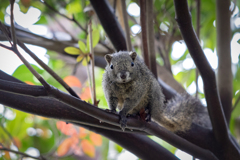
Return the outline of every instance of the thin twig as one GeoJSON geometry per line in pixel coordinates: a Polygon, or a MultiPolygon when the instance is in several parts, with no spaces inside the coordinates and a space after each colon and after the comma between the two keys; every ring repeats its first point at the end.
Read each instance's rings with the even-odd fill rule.
{"type": "Polygon", "coordinates": [[[17,148],[18,148],[17,144],[13,137],[12,136],[8,131],[3,125],[1,122],[0,125],[2,129],[7,135],[9,138],[17,148]]]}
{"type": "MultiPolygon", "coordinates": [[[[61,16],[69,20],[70,21],[74,22],[77,26],[87,34],[88,34],[88,31],[82,27],[80,23],[76,20],[74,15],[72,15],[72,18],[70,18],[65,15],[61,13],[57,10],[51,6],[45,1],[39,0],[39,1],[43,3],[50,9],[61,16]]],[[[99,41],[99,45],[100,44],[106,48],[109,52],[114,52],[114,50],[108,46],[103,42],[99,41]]]]}
{"type": "Polygon", "coordinates": [[[73,35],[71,34],[73,33],[71,33],[61,24],[62,23],[58,21],[57,17],[52,15],[53,18],[62,29],[71,36],[72,41],[77,41],[73,35]]]}
{"type": "Polygon", "coordinates": [[[8,148],[2,147],[0,147],[0,150],[5,151],[11,152],[17,154],[22,155],[24,157],[29,157],[35,159],[43,159],[40,157],[35,157],[22,152],[16,151],[8,148]]]}
{"type": "Polygon", "coordinates": [[[80,24],[80,23],[77,22],[79,21],[76,21],[76,20],[73,15],[73,18],[70,18],[65,15],[61,13],[50,5],[44,0],[39,0],[40,2],[44,4],[50,9],[59,15],[73,22],[82,30],[87,33],[87,30],[83,28],[80,24]]]}
{"type": "Polygon", "coordinates": [[[11,35],[7,27],[3,24],[2,23],[0,20],[0,28],[2,32],[7,39],[11,45],[12,46],[11,38],[8,36],[11,35]]]}
{"type": "Polygon", "coordinates": [[[14,0],[11,0],[11,30],[12,35],[11,35],[13,40],[13,44],[11,48],[9,49],[12,51],[16,54],[29,70],[35,77],[39,80],[46,90],[47,90],[52,87],[40,76],[40,75],[30,64],[21,54],[18,50],[17,47],[17,40],[15,32],[14,21],[13,10],[14,0]]]}
{"type": "MultiPolygon", "coordinates": [[[[90,91],[91,97],[93,97],[92,86],[92,80],[91,79],[89,66],[87,63],[86,69],[87,67],[87,72],[88,80],[90,88],[90,91]]],[[[94,101],[91,102],[94,104],[94,101]]],[[[87,57],[86,56],[86,58],[87,58],[87,57]]],[[[92,98],[92,99],[93,99],[94,98],[92,98]]]]}
{"type": "Polygon", "coordinates": [[[92,23],[90,19],[89,26],[88,26],[89,28],[89,32],[88,30],[89,34],[90,39],[89,37],[89,39],[91,59],[92,63],[91,62],[92,66],[91,64],[92,72],[92,80],[91,78],[92,82],[92,89],[91,87],[92,91],[92,102],[96,107],[98,104],[97,105],[96,94],[95,79],[95,73],[94,69],[95,65],[94,58],[94,52],[93,48],[92,39],[93,38],[92,35],[92,23]]]}
{"type": "MultiPolygon", "coordinates": [[[[200,16],[201,6],[201,2],[200,0],[196,0],[196,6],[197,10],[196,15],[197,20],[196,21],[196,34],[199,40],[200,43],[200,16]]],[[[198,80],[199,74],[197,66],[195,70],[196,74],[195,72],[196,76],[195,75],[196,80],[195,78],[196,84],[196,90],[195,97],[198,98],[198,91],[199,93],[198,89],[199,90],[198,84],[198,80]]]]}
{"type": "Polygon", "coordinates": [[[11,31],[13,44],[13,48],[16,48],[17,42],[15,31],[14,22],[14,17],[13,12],[15,0],[10,0],[11,5],[10,9],[11,15],[11,31]]]}
{"type": "Polygon", "coordinates": [[[69,85],[65,82],[64,82],[62,78],[60,77],[49,67],[32,52],[25,46],[25,44],[18,40],[18,42],[17,40],[19,46],[24,50],[42,67],[56,80],[68,91],[71,95],[76,97],[79,98],[79,97],[69,85]]]}
{"type": "Polygon", "coordinates": [[[233,107],[231,112],[235,111],[234,110],[237,106],[240,101],[240,93],[233,107]]]}
{"type": "Polygon", "coordinates": [[[132,51],[132,47],[131,42],[130,34],[128,22],[128,15],[126,9],[126,4],[125,0],[121,0],[121,4],[123,17],[124,22],[125,34],[127,46],[127,50],[130,51],[132,51]]]}
{"type": "Polygon", "coordinates": [[[9,47],[5,45],[0,43],[0,46],[6,49],[11,50],[12,50],[12,47],[9,47]]]}
{"type": "MultiPolygon", "coordinates": [[[[15,37],[17,41],[16,42],[23,50],[27,53],[42,67],[60,83],[71,95],[76,97],[79,98],[77,94],[73,91],[71,87],[64,82],[55,72],[44,63],[33,53],[25,46],[25,44],[20,41],[16,38],[16,35],[12,35],[12,37],[15,37]]],[[[2,30],[2,31],[7,38],[7,39],[11,39],[8,34],[8,29],[4,28],[6,27],[0,23],[0,27],[2,30]]],[[[1,44],[0,45],[0,46],[9,50],[13,51],[15,49],[12,47],[8,47],[8,46],[1,44]]],[[[26,62],[27,61],[22,59],[25,58],[20,55],[18,55],[21,60],[26,62]]],[[[13,44],[10,45],[14,46],[15,41],[13,44]]],[[[18,51],[14,53],[18,53],[21,54],[18,51]]],[[[12,29],[10,30],[14,30],[16,29],[12,29]]],[[[16,48],[15,48],[16,50],[18,49],[16,48]]],[[[14,33],[16,32],[11,32],[14,33]]],[[[12,27],[14,27],[13,25],[12,27]]]]}

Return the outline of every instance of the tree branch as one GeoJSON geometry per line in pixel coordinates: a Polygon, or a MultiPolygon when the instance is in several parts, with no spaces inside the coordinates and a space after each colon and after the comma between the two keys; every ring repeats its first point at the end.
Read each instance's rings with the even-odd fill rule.
{"type": "MultiPolygon", "coordinates": [[[[199,158],[210,159],[216,159],[211,153],[206,150],[202,149],[195,145],[177,136],[171,132],[160,126],[154,123],[150,123],[144,122],[137,120],[134,118],[129,117],[128,120],[127,124],[129,129],[134,129],[138,130],[145,131],[150,134],[152,134],[166,141],[180,149],[193,155],[199,158]]],[[[98,119],[102,122],[106,122],[115,126],[120,126],[119,121],[119,116],[105,112],[101,109],[94,107],[91,105],[76,98],[61,92],[58,90],[51,88],[51,89],[47,91],[49,95],[49,93],[60,101],[79,111],[84,113],[90,116],[96,117],[98,119]]],[[[4,83],[0,83],[0,90],[6,90],[2,92],[5,92],[4,96],[1,96],[5,99],[5,103],[9,101],[6,97],[7,93],[9,86],[13,86],[11,85],[5,85],[4,83]]],[[[23,93],[25,87],[19,87],[17,91],[13,92],[16,93],[23,93]]],[[[42,93],[37,96],[43,96],[42,92],[40,92],[42,93]]],[[[35,104],[37,99],[35,97],[35,104]]],[[[30,85],[28,88],[32,88],[30,85]]],[[[28,103],[30,103],[29,101],[28,99],[28,103]]],[[[23,84],[18,84],[21,85],[23,84]]],[[[0,100],[2,103],[1,99],[0,100]]],[[[43,104],[42,102],[41,105],[43,104]]]]}
{"type": "MultiPolygon", "coordinates": [[[[141,135],[131,134],[129,132],[134,133],[134,131],[127,130],[123,133],[120,127],[115,128],[115,126],[110,125],[102,122],[102,123],[98,120],[74,109],[52,98],[45,98],[41,97],[37,98],[30,96],[15,94],[8,92],[4,92],[0,89],[0,102],[3,104],[22,111],[42,116],[51,118],[60,119],[64,121],[71,122],[85,127],[86,128],[103,135],[109,138],[127,149],[135,154],[139,157],[143,159],[153,158],[162,159],[167,156],[170,159],[177,159],[168,151],[164,153],[160,150],[165,150],[155,142],[149,138],[145,136],[141,135]],[[109,130],[110,129],[118,129],[118,132],[109,130]],[[104,126],[108,126],[108,129],[104,128],[104,126]],[[153,155],[149,155],[150,151],[153,155]],[[145,144],[146,147],[143,147],[143,144],[145,144]]],[[[7,75],[3,72],[0,72],[0,78],[4,78],[6,80],[11,80],[23,83],[13,77],[7,75]]],[[[34,87],[38,87],[40,86],[36,86],[34,87]]]]}
{"type": "Polygon", "coordinates": [[[16,49],[17,47],[16,48],[17,42],[17,40],[15,32],[14,18],[13,11],[15,0],[10,0],[10,15],[11,19],[10,17],[11,25],[11,32],[13,44],[13,48],[16,49]]]}
{"type": "MultiPolygon", "coordinates": [[[[200,40],[200,28],[201,28],[200,24],[200,20],[201,6],[201,2],[200,0],[196,0],[196,9],[197,7],[196,16],[196,20],[197,18],[196,23],[196,34],[198,38],[199,42],[200,40]]],[[[198,98],[198,91],[199,93],[198,89],[199,91],[198,82],[199,73],[197,68],[195,69],[196,79],[195,78],[196,86],[196,90],[195,97],[198,98]]]]}
{"type": "Polygon", "coordinates": [[[74,18],[75,17],[71,18],[67,17],[66,15],[62,14],[57,10],[50,5],[44,0],[38,0],[42,3],[46,5],[44,6],[46,6],[51,10],[57,14],[69,20],[70,21],[74,22],[80,29],[87,33],[87,30],[83,28],[80,24],[80,23],[77,22],[74,18]]]}
{"type": "Polygon", "coordinates": [[[175,0],[176,18],[176,19],[178,23],[184,39],[188,47],[188,49],[192,57],[202,76],[204,84],[204,89],[208,106],[209,112],[211,119],[213,127],[213,130],[218,140],[222,139],[222,141],[226,137],[228,137],[227,128],[225,118],[224,118],[221,105],[219,101],[218,92],[216,88],[216,84],[215,75],[205,56],[194,31],[192,27],[191,18],[190,12],[189,12],[186,0],[181,0],[181,2],[176,0],[175,0]]]}
{"type": "Polygon", "coordinates": [[[178,158],[170,152],[149,138],[145,136],[141,135],[132,134],[128,133],[124,133],[118,132],[116,135],[116,133],[112,131],[108,131],[101,129],[92,129],[87,126],[81,125],[87,129],[91,130],[104,136],[117,143],[123,147],[124,148],[130,151],[142,159],[166,159],[177,160],[178,158]]]}
{"type": "Polygon", "coordinates": [[[148,49],[150,69],[156,78],[157,78],[157,66],[156,61],[155,44],[154,30],[153,21],[153,0],[146,0],[146,7],[147,23],[147,37],[148,49]]]}
{"type": "Polygon", "coordinates": [[[230,21],[231,13],[229,9],[230,5],[230,0],[216,0],[216,24],[217,38],[216,36],[217,42],[218,66],[217,77],[217,85],[223,109],[226,119],[227,123],[229,124],[231,114],[232,102],[232,80],[233,78],[231,66],[232,65],[231,61],[230,44],[231,40],[231,36],[230,21]]]}
{"type": "Polygon", "coordinates": [[[113,8],[112,8],[107,0],[90,0],[91,3],[102,25],[110,40],[114,46],[117,51],[123,50],[127,50],[125,39],[122,29],[116,18],[114,14],[113,8]]]}
{"type": "Polygon", "coordinates": [[[127,50],[130,51],[132,51],[132,47],[131,42],[130,34],[128,22],[128,15],[126,9],[126,4],[125,0],[121,0],[121,5],[123,17],[124,22],[125,34],[127,46],[127,50]]]}
{"type": "Polygon", "coordinates": [[[149,55],[148,50],[147,33],[147,27],[146,23],[147,25],[146,9],[146,0],[141,0],[139,1],[140,7],[140,16],[141,28],[141,32],[142,48],[142,53],[144,61],[146,65],[150,70],[149,55]]]}
{"type": "Polygon", "coordinates": [[[187,0],[174,0],[175,7],[176,13],[176,19],[178,23],[183,37],[188,47],[190,53],[203,79],[205,95],[208,106],[208,109],[213,128],[214,136],[219,144],[226,147],[226,143],[230,149],[226,150],[225,155],[226,160],[227,156],[231,154],[234,158],[232,159],[239,159],[239,152],[234,146],[229,137],[228,130],[225,118],[220,101],[217,89],[216,82],[215,74],[209,64],[205,56],[194,31],[192,26],[191,17],[190,13],[188,9],[187,0]]]}
{"type": "Polygon", "coordinates": [[[10,148],[1,147],[0,145],[0,150],[10,152],[21,155],[24,157],[27,157],[35,159],[41,159],[39,160],[43,159],[44,159],[44,158],[40,156],[41,157],[35,157],[22,152],[17,151],[9,149],[10,148]]]}
{"type": "MultiPolygon", "coordinates": [[[[71,122],[79,123],[82,125],[87,125],[90,127],[101,128],[109,130],[119,131],[111,135],[116,135],[117,140],[117,133],[122,130],[118,127],[113,126],[106,123],[101,123],[96,119],[74,109],[69,107],[69,106],[62,103],[51,98],[45,98],[41,97],[37,98],[31,96],[11,94],[14,91],[9,88],[8,88],[10,92],[4,92],[0,91],[0,102],[6,105],[19,110],[30,113],[42,116],[51,118],[60,119],[64,121],[71,122]]],[[[185,138],[191,142],[211,151],[219,157],[223,157],[221,150],[215,149],[219,146],[215,139],[210,136],[211,131],[209,131],[199,126],[191,127],[191,130],[185,133],[176,133],[180,136],[185,138]]],[[[29,89],[24,93],[29,94],[33,94],[31,95],[36,96],[38,91],[39,96],[43,91],[42,95],[45,95],[44,90],[42,86],[32,86],[24,84],[22,88],[29,89]],[[30,88],[37,91],[31,93],[28,91],[30,88]]],[[[0,71],[0,79],[16,82],[21,84],[22,82],[0,71]]],[[[15,88],[17,93],[22,93],[18,90],[19,87],[14,86],[18,84],[8,82],[9,85],[3,81],[0,82],[1,87],[12,86],[13,90],[15,88]]],[[[131,133],[140,133],[135,130],[131,133]]],[[[170,91],[168,96],[173,96],[170,91]]],[[[125,132],[131,132],[130,130],[126,130],[125,132]]],[[[118,140],[123,143],[119,138],[118,140]]],[[[143,144],[141,141],[138,143],[143,144]]],[[[3,88],[4,91],[7,88],[3,88]]],[[[145,134],[142,131],[141,134],[145,134]]],[[[118,144],[119,142],[114,141],[118,144]]]]}
{"type": "Polygon", "coordinates": [[[18,45],[27,53],[43,68],[57,81],[73,96],[77,98],[79,98],[79,97],[67,83],[63,81],[63,79],[61,78],[49,67],[32,52],[24,45],[21,41],[17,40],[18,45]]]}

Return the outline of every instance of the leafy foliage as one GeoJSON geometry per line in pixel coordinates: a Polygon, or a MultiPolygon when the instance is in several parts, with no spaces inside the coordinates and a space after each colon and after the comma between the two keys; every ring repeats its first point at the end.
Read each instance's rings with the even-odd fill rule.
{"type": "MultiPolygon", "coordinates": [[[[26,14],[32,8],[36,8],[40,10],[41,14],[37,22],[31,25],[44,25],[48,30],[44,36],[52,40],[59,42],[67,42],[67,46],[64,50],[68,57],[74,57],[74,62],[65,58],[59,57],[59,53],[56,53],[50,49],[48,51],[49,59],[48,66],[54,70],[77,93],[82,100],[91,102],[91,96],[90,85],[86,80],[86,69],[78,65],[79,62],[84,66],[88,65],[91,58],[90,51],[89,32],[86,26],[91,19],[93,23],[93,30],[92,32],[93,40],[92,44],[94,48],[101,43],[98,42],[110,42],[90,5],[90,1],[80,0],[46,0],[47,5],[39,1],[29,0],[20,0],[18,3],[21,13],[26,14]],[[57,33],[64,33],[64,37],[58,38],[57,33]],[[63,39],[69,36],[71,40],[63,39]],[[52,36],[48,37],[50,32],[52,36]]],[[[107,159],[109,148],[109,140],[95,133],[82,128],[62,121],[58,121],[37,116],[26,113],[0,105],[0,143],[9,148],[14,144],[18,151],[25,152],[31,147],[36,148],[42,155],[54,158],[72,159],[86,156],[95,159],[107,159]],[[101,152],[101,157],[99,158],[99,152],[101,152]]],[[[173,1],[163,0],[155,0],[154,3],[154,30],[156,34],[156,43],[158,43],[157,58],[161,65],[165,65],[161,54],[169,58],[170,63],[180,69],[177,73],[173,75],[175,79],[183,85],[187,89],[196,82],[196,71],[194,66],[190,69],[183,68],[183,63],[190,56],[187,49],[182,56],[176,60],[171,55],[173,43],[182,39],[175,18],[175,13],[173,1]],[[164,24],[167,29],[163,30],[160,26],[164,24]]],[[[200,28],[200,40],[203,44],[203,48],[216,49],[216,27],[214,26],[216,18],[216,5],[214,0],[202,0],[200,28]]],[[[230,123],[230,130],[239,141],[240,138],[238,132],[237,120],[240,116],[240,102],[238,102],[240,95],[240,56],[239,54],[238,64],[233,64],[233,106],[236,105],[232,112],[230,123]]],[[[12,75],[18,79],[28,84],[35,85],[41,85],[38,81],[24,65],[20,65],[12,75]]],[[[99,107],[104,108],[108,108],[102,89],[102,75],[105,70],[97,68],[95,73],[96,91],[99,102],[99,107]]],[[[44,70],[35,65],[31,66],[50,84],[64,92],[66,90],[44,70]]],[[[0,20],[7,23],[9,16],[6,9],[9,8],[9,1],[1,1],[0,10],[0,20]]],[[[131,41],[136,51],[140,53],[141,48],[139,33],[135,34],[131,33],[131,41]]],[[[195,1],[189,1],[194,28],[196,28],[196,5],[195,1]]],[[[176,148],[157,138],[150,137],[173,153],[175,153],[176,148]]],[[[130,27],[140,23],[140,18],[132,16],[129,20],[130,27]]],[[[9,152],[5,151],[4,154],[0,154],[0,158],[8,159],[15,158],[10,156],[9,152]]],[[[120,145],[114,145],[117,155],[124,151],[120,145]]],[[[204,94],[200,91],[198,94],[200,98],[204,98],[204,94]]],[[[138,3],[138,1],[132,0],[127,4],[138,3]]],[[[24,28],[29,32],[30,28],[24,28]]],[[[233,33],[240,32],[235,30],[233,33]]],[[[58,44],[58,47],[63,47],[58,44]]],[[[101,55],[101,52],[97,54],[101,55]]]]}

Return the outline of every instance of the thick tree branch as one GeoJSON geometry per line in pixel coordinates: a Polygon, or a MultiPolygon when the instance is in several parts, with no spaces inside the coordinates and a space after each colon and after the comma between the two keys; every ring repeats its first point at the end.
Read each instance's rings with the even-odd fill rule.
{"type": "MultiPolygon", "coordinates": [[[[118,126],[118,132],[110,131],[111,127],[114,131],[114,126],[112,126],[102,122],[102,123],[98,120],[74,109],[58,101],[51,98],[35,98],[35,97],[16,94],[13,94],[9,92],[2,92],[0,89],[0,102],[6,105],[19,110],[30,113],[46,117],[58,119],[65,121],[72,122],[79,125],[83,126],[88,129],[92,130],[103,135],[107,137],[126,148],[138,156],[143,159],[147,159],[149,158],[154,159],[154,157],[160,159],[168,157],[170,160],[174,156],[168,151],[163,154],[161,150],[165,150],[155,142],[143,135],[129,134],[125,132],[123,133],[118,126]],[[109,126],[108,130],[104,129],[104,126],[109,126]],[[143,147],[142,144],[145,144],[146,147],[143,147]],[[150,151],[153,155],[149,155],[150,151]],[[139,146],[140,148],[136,147],[139,146]]],[[[11,80],[18,82],[22,82],[12,77],[7,75],[0,71],[0,77],[10,81],[11,80]]],[[[132,132],[129,129],[128,132],[132,132]]],[[[39,87],[43,88],[42,86],[39,87]]]]}
{"type": "Polygon", "coordinates": [[[232,159],[239,159],[239,152],[234,146],[231,140],[230,141],[227,125],[220,101],[216,84],[216,79],[215,74],[208,62],[205,56],[194,31],[192,25],[190,13],[188,7],[187,0],[174,0],[176,12],[176,19],[178,23],[183,37],[186,43],[190,53],[203,79],[205,95],[208,106],[208,109],[213,128],[214,136],[218,142],[222,146],[228,145],[228,149],[225,147],[225,158],[231,154],[234,158],[232,159]]]}
{"type": "Polygon", "coordinates": [[[230,44],[231,40],[231,38],[230,19],[231,13],[229,9],[230,5],[230,0],[216,0],[216,24],[217,38],[216,36],[217,42],[218,66],[217,77],[217,85],[222,105],[225,115],[227,123],[229,123],[231,114],[232,102],[232,81],[233,77],[231,67],[232,63],[231,62],[230,44]]]}
{"type": "Polygon", "coordinates": [[[87,126],[85,126],[81,125],[87,129],[91,130],[104,136],[117,143],[123,147],[124,148],[130,151],[138,156],[142,159],[153,159],[151,160],[158,159],[165,159],[174,160],[178,159],[177,157],[161,146],[147,137],[146,136],[126,133],[122,133],[118,132],[117,135],[115,132],[111,131],[107,131],[103,129],[92,129],[87,126]]]}
{"type": "Polygon", "coordinates": [[[184,39],[188,47],[188,49],[195,63],[198,68],[203,79],[204,85],[204,89],[211,119],[213,127],[213,131],[214,131],[216,137],[219,141],[224,139],[228,136],[226,123],[222,110],[221,104],[219,101],[218,92],[216,87],[216,83],[215,74],[208,62],[205,56],[194,31],[192,27],[191,17],[190,13],[188,9],[187,2],[188,1],[184,0],[179,1],[175,0],[176,15],[176,19],[178,23],[184,39]]]}
{"type": "MultiPolygon", "coordinates": [[[[0,92],[0,102],[6,105],[17,109],[26,112],[42,116],[51,118],[60,119],[64,121],[73,122],[84,124],[89,126],[93,126],[99,128],[110,129],[118,131],[118,132],[122,130],[118,127],[113,126],[106,123],[101,123],[96,119],[73,109],[62,103],[51,98],[35,98],[31,96],[27,96],[12,94],[10,93],[12,90],[8,88],[10,92],[8,92],[1,94],[0,92]]],[[[214,150],[218,145],[214,138],[209,137],[210,132],[203,128],[198,126],[196,126],[186,133],[177,134],[196,144],[206,149],[217,152],[214,154],[222,156],[220,151],[218,149],[214,150]]],[[[42,95],[45,95],[44,90],[42,86],[31,86],[24,84],[25,89],[31,87],[34,91],[36,87],[36,93],[30,93],[36,96],[38,92],[43,92],[42,95]]],[[[0,79],[17,82],[23,83],[22,82],[0,71],[0,79]]],[[[12,83],[8,86],[12,86],[12,89],[16,89],[20,94],[18,87],[14,86],[14,83],[12,83]]],[[[2,86],[6,87],[7,85],[1,81],[2,86]]],[[[27,89],[25,94],[30,94],[27,89]]],[[[169,92],[169,96],[171,96],[171,92],[169,92]]],[[[136,130],[132,132],[137,133],[136,130]]],[[[112,135],[116,135],[115,133],[112,135]]]]}
{"type": "MultiPolygon", "coordinates": [[[[152,134],[166,141],[180,149],[189,153],[199,158],[210,159],[215,159],[215,158],[211,153],[206,150],[204,150],[193,144],[192,144],[185,140],[179,137],[167,130],[154,123],[152,123],[142,122],[133,118],[130,117],[129,116],[127,126],[128,124],[128,128],[133,129],[144,131],[145,131],[150,134],[152,134]]],[[[120,126],[118,120],[119,122],[119,116],[105,112],[101,109],[94,107],[91,105],[76,98],[61,92],[59,90],[53,89],[51,87],[51,89],[47,91],[49,95],[49,93],[60,101],[79,111],[84,113],[90,116],[96,117],[98,119],[102,122],[106,122],[113,125],[118,126],[120,126]]],[[[2,90],[9,91],[8,88],[11,88],[11,85],[6,85],[3,83],[0,84],[0,89],[2,90]]],[[[25,87],[20,87],[13,93],[23,93],[25,87]]],[[[1,101],[3,104],[8,102],[9,101],[6,97],[7,93],[6,91],[5,96],[2,97],[6,100],[3,102],[1,101]]],[[[36,96],[43,96],[44,93],[40,92],[42,93],[36,96]]],[[[37,100],[35,97],[35,104],[37,100]]],[[[24,84],[20,84],[18,85],[22,85],[24,84]]],[[[27,88],[31,88],[30,86],[27,88]]],[[[30,103],[29,101],[28,99],[28,103],[30,103]]]]}

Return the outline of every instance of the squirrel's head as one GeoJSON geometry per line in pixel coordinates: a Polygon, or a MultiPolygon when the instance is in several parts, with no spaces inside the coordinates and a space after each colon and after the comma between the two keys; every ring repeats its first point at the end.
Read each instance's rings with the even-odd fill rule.
{"type": "Polygon", "coordinates": [[[137,65],[135,65],[136,60],[137,56],[136,52],[117,52],[117,53],[105,55],[105,60],[106,60],[108,64],[106,68],[106,70],[110,79],[113,80],[118,83],[125,83],[129,82],[135,78],[137,74],[137,65]]]}

